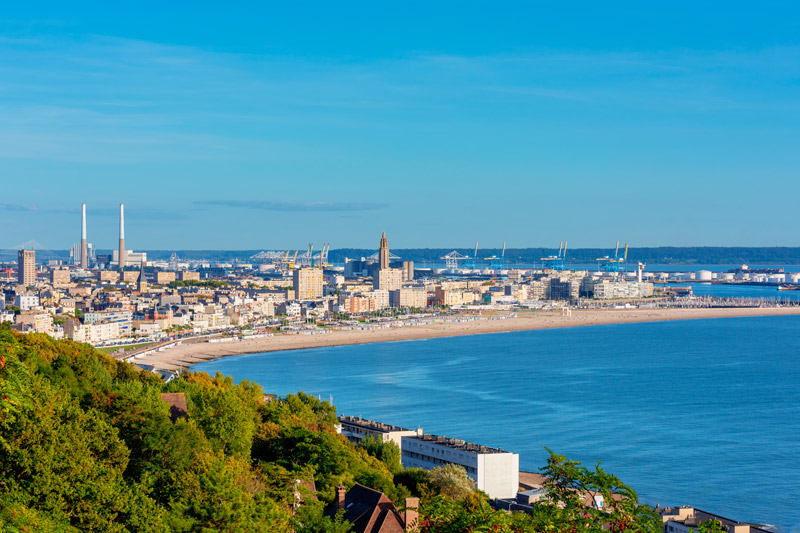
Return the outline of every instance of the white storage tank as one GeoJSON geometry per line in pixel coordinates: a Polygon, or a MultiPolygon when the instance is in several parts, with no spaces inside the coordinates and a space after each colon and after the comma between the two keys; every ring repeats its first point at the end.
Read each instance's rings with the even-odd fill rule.
{"type": "Polygon", "coordinates": [[[701,270],[696,272],[695,277],[696,281],[711,281],[712,279],[712,272],[707,270],[701,270]]]}

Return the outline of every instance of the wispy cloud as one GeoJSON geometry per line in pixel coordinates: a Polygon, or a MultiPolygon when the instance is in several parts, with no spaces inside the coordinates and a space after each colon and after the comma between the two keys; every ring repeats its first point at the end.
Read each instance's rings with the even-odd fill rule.
{"type": "Polygon", "coordinates": [[[34,204],[30,204],[24,205],[25,204],[7,203],[0,203],[0,209],[5,211],[16,212],[27,212],[38,211],[38,207],[34,204]]]}
{"type": "Polygon", "coordinates": [[[193,202],[198,205],[251,209],[267,211],[306,212],[320,211],[333,212],[364,211],[385,208],[389,204],[381,203],[326,202],[314,202],[300,203],[284,201],[258,201],[236,200],[207,200],[193,202]]]}

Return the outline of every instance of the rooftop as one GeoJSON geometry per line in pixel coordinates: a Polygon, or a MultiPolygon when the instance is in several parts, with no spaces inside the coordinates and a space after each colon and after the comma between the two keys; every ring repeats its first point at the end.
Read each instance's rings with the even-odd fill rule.
{"type": "Polygon", "coordinates": [[[376,431],[384,432],[405,431],[413,431],[408,429],[375,421],[363,419],[361,417],[347,416],[339,416],[339,422],[354,425],[370,429],[376,431]]]}
{"type": "Polygon", "coordinates": [[[512,453],[498,448],[494,448],[467,442],[463,440],[450,438],[431,434],[425,434],[420,437],[411,436],[406,438],[428,442],[446,447],[474,453],[486,454],[505,453],[512,453]]]}

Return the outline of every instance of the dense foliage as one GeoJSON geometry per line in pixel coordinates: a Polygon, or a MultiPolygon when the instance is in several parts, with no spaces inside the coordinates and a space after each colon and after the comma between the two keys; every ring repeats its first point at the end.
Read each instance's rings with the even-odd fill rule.
{"type": "Polygon", "coordinates": [[[88,346],[37,334],[22,335],[0,325],[0,531],[349,531],[350,525],[340,517],[328,518],[322,511],[334,498],[336,485],[360,483],[381,491],[401,507],[407,495],[421,496],[420,531],[543,531],[612,530],[655,531],[659,527],[647,508],[637,504],[634,492],[598,468],[590,471],[553,453],[544,471],[550,481],[550,498],[531,515],[493,510],[460,468],[449,466],[429,472],[417,469],[401,469],[397,445],[367,440],[356,447],[336,432],[335,407],[303,393],[268,402],[259,385],[246,381],[237,384],[229,377],[190,373],[165,385],[156,375],[114,360],[88,346]],[[173,422],[162,393],[185,393],[188,415],[173,422]],[[574,495],[579,491],[596,491],[612,503],[605,513],[585,507],[574,495]]]}

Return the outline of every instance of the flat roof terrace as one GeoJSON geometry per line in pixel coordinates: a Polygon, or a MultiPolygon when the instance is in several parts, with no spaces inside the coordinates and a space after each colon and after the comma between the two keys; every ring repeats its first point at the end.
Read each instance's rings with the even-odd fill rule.
{"type": "Polygon", "coordinates": [[[341,423],[360,427],[374,431],[385,432],[385,433],[401,431],[414,431],[401,427],[361,418],[362,417],[346,416],[343,415],[338,417],[338,418],[341,423]]]}
{"type": "Polygon", "coordinates": [[[424,434],[421,436],[410,436],[402,438],[413,439],[439,445],[458,450],[479,454],[488,454],[511,453],[500,448],[495,448],[467,442],[463,440],[450,438],[431,434],[424,434]]]}

